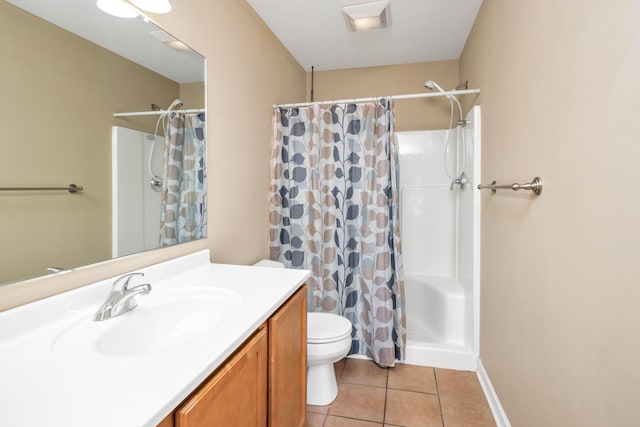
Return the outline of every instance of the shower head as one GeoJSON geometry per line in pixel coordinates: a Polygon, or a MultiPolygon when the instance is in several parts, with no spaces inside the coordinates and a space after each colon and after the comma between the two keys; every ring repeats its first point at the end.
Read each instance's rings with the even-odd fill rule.
{"type": "MultiPolygon", "coordinates": [[[[466,121],[463,119],[463,115],[461,105],[457,98],[452,95],[446,95],[446,96],[452,104],[450,105],[453,110],[453,102],[455,102],[458,108],[459,114],[459,119],[458,124],[464,126],[466,125],[466,121]]],[[[430,80],[425,83],[424,87],[430,90],[436,90],[440,92],[447,92],[443,88],[434,81],[430,80]]]]}
{"type": "Polygon", "coordinates": [[[428,89],[431,90],[437,90],[441,92],[445,92],[443,88],[438,85],[437,83],[432,80],[430,80],[426,82],[424,86],[428,89]]]}
{"type": "Polygon", "coordinates": [[[183,106],[184,105],[182,101],[178,99],[175,99],[170,105],[167,109],[166,111],[170,111],[175,108],[179,108],[183,106]]]}

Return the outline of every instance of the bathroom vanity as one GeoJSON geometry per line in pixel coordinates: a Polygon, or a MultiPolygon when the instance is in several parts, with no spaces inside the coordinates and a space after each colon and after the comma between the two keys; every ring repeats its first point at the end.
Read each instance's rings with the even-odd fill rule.
{"type": "Polygon", "coordinates": [[[240,426],[304,426],[306,407],[306,347],[307,291],[304,285],[226,361],[177,408],[160,423],[157,427],[200,427],[217,425],[240,426]]]}
{"type": "Polygon", "coordinates": [[[108,293],[115,278],[100,282],[0,313],[0,424],[15,426],[185,426],[189,427],[214,425],[287,426],[304,425],[306,404],[306,286],[308,271],[209,264],[209,251],[200,252],[140,270],[146,274],[135,283],[149,283],[153,290],[147,295],[136,297],[139,307],[107,321],[95,322],[92,317],[108,293]]]}

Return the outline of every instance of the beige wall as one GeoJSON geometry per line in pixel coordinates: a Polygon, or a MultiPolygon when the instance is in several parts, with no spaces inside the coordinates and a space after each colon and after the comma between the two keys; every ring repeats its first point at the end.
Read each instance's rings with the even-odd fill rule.
{"type": "Polygon", "coordinates": [[[206,94],[205,93],[206,88],[204,82],[197,82],[195,83],[186,83],[180,84],[180,99],[184,104],[182,108],[187,109],[196,109],[205,108],[206,104],[205,99],[206,94]]]}
{"type": "Polygon", "coordinates": [[[640,139],[640,9],[636,0],[622,0],[615,2],[565,0],[485,1],[460,61],[460,77],[480,86],[483,121],[483,181],[518,182],[541,176],[546,186],[540,198],[513,192],[484,193],[482,203],[482,261],[481,358],[513,426],[638,426],[637,404],[640,393],[640,322],[638,317],[640,300],[640,192],[637,186],[640,139]]]}
{"type": "MultiPolygon", "coordinates": [[[[305,99],[305,73],[245,1],[233,0],[173,2],[173,12],[163,16],[153,16],[165,29],[208,58],[207,65],[207,120],[209,209],[209,239],[129,257],[63,275],[0,288],[0,310],[62,291],[201,249],[211,248],[214,262],[251,263],[267,255],[267,200],[272,104],[282,102],[299,102],[305,99]]],[[[110,106],[104,114],[108,115],[123,108],[110,106]]],[[[149,108],[146,101],[138,110],[149,108]]]]}
{"type": "MultiPolygon", "coordinates": [[[[441,61],[434,62],[328,71],[314,72],[314,100],[318,101],[351,98],[409,94],[428,92],[424,87],[426,80],[434,80],[445,89],[453,89],[458,83],[458,61],[441,61]]],[[[440,97],[411,100],[401,100],[395,101],[396,120],[396,127],[398,131],[409,130],[441,129],[449,127],[450,105],[446,99],[440,97]]],[[[311,78],[308,72],[307,81],[307,96],[309,97],[311,86],[311,78]]],[[[454,124],[457,119],[458,112],[454,112],[454,124]]]]}
{"type": "MultiPolygon", "coordinates": [[[[65,186],[71,183],[84,186],[82,194],[70,195],[65,192],[4,192],[0,194],[0,284],[45,274],[47,266],[70,268],[111,258],[111,127],[117,123],[127,125],[132,121],[116,121],[111,114],[117,111],[135,111],[147,109],[151,101],[159,103],[177,97],[179,87],[176,83],[0,0],[0,51],[3,55],[0,70],[0,116],[2,120],[0,167],[0,186],[65,186]]],[[[135,127],[152,131],[153,127],[138,119],[135,127]]]]}

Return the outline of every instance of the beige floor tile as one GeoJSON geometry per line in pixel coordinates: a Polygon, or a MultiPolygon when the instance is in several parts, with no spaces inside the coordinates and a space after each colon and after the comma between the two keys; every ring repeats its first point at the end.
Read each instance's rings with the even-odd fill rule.
{"type": "Polygon", "coordinates": [[[384,421],[384,427],[429,427],[433,426],[460,427],[476,427],[495,426],[493,418],[475,373],[400,364],[391,369],[381,368],[371,361],[360,359],[344,359],[334,366],[339,385],[338,397],[330,406],[307,406],[307,426],[342,427],[382,427],[384,421]]]}
{"type": "Polygon", "coordinates": [[[322,406],[311,405],[307,405],[307,412],[323,414],[327,414],[329,409],[330,405],[322,406]]]}
{"type": "Polygon", "coordinates": [[[339,361],[334,364],[334,369],[337,381],[340,381],[341,375],[343,371],[344,365],[345,367],[346,358],[343,358],[343,359],[339,361]]]}
{"type": "Polygon", "coordinates": [[[446,369],[435,369],[438,391],[441,396],[445,396],[463,398],[486,402],[484,395],[476,374],[474,372],[450,370],[446,369]]]}
{"type": "Polygon", "coordinates": [[[447,427],[465,427],[469,426],[480,427],[492,427],[496,425],[489,407],[487,403],[474,400],[453,398],[454,397],[441,397],[441,402],[444,422],[447,427]]]}
{"type": "Polygon", "coordinates": [[[373,422],[355,419],[351,418],[339,417],[329,415],[326,419],[324,427],[382,427],[382,424],[373,422]]]}
{"type": "Polygon", "coordinates": [[[326,416],[325,414],[313,413],[307,412],[306,419],[305,427],[323,427],[325,420],[326,416]]]}
{"type": "Polygon", "coordinates": [[[387,393],[385,423],[393,425],[412,427],[439,427],[443,426],[438,397],[434,395],[398,390],[388,389],[387,393]]]}
{"type": "Polygon", "coordinates": [[[386,387],[387,381],[388,368],[382,368],[377,365],[372,360],[356,359],[348,358],[345,363],[345,365],[340,378],[340,382],[346,383],[375,386],[378,387],[386,387]]]}
{"type": "Polygon", "coordinates": [[[338,396],[329,409],[329,415],[339,416],[382,423],[384,418],[385,398],[386,391],[384,388],[345,383],[340,383],[338,396]]]}
{"type": "Polygon", "coordinates": [[[388,375],[388,388],[432,394],[437,394],[434,369],[429,367],[410,365],[397,363],[394,368],[389,368],[388,375]]]}

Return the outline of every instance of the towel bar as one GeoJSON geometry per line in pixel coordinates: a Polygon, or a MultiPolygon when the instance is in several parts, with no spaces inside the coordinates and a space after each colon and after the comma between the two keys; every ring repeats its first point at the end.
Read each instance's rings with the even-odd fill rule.
{"type": "Polygon", "coordinates": [[[65,190],[71,193],[75,193],[83,190],[83,186],[78,186],[74,184],[71,184],[65,187],[0,187],[0,191],[46,191],[61,190],[65,190]]]}
{"type": "Polygon", "coordinates": [[[479,189],[491,189],[494,194],[497,189],[511,189],[515,191],[521,190],[529,190],[538,196],[541,194],[543,187],[542,179],[539,177],[535,177],[532,182],[521,184],[516,183],[509,185],[497,185],[495,179],[490,185],[484,185],[480,184],[476,187],[479,189]]]}

